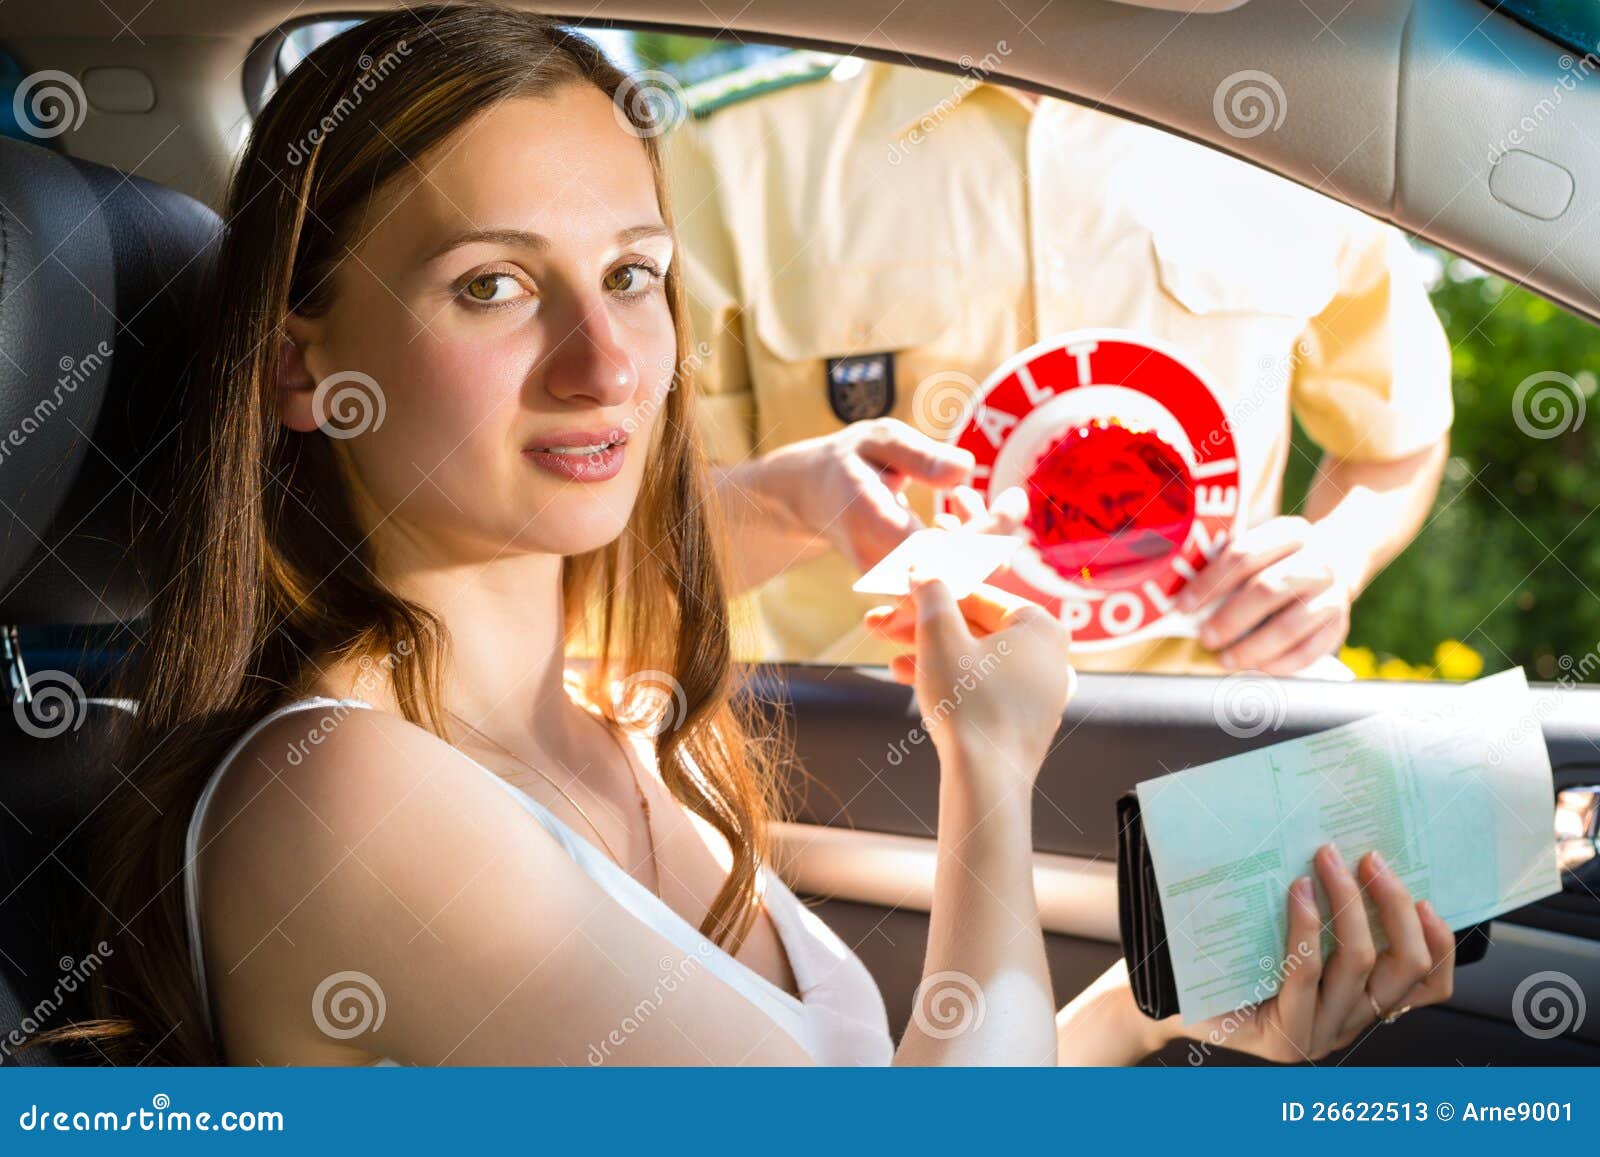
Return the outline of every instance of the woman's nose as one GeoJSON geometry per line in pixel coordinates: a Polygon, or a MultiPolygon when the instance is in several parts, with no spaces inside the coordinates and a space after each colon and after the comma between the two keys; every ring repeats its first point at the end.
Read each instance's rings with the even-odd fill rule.
{"type": "Polygon", "coordinates": [[[563,319],[554,319],[553,346],[544,366],[545,389],[554,397],[568,401],[590,401],[599,406],[614,405],[631,397],[638,385],[638,377],[631,354],[620,341],[616,329],[602,302],[593,302],[573,310],[563,319]]]}

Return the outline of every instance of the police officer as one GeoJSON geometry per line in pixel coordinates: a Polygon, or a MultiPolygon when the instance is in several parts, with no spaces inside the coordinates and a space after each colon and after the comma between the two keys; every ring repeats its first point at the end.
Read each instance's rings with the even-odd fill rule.
{"type": "MultiPolygon", "coordinates": [[[[950,382],[976,387],[1004,359],[1044,337],[1089,326],[1136,330],[1184,351],[1220,390],[1239,452],[1248,525],[1185,591],[1179,607],[1210,613],[1198,639],[1156,639],[1074,659],[1084,669],[1301,672],[1345,641],[1353,598],[1417,532],[1438,489],[1452,414],[1448,346],[1409,244],[1399,231],[1302,187],[1197,144],[1098,111],[984,82],[906,67],[798,52],[689,90],[690,117],[665,142],[692,329],[711,351],[697,380],[712,459],[732,463],[873,419],[880,435],[902,421],[935,438],[947,438],[950,382]],[[1324,451],[1302,518],[1280,513],[1293,418],[1324,451]]],[[[848,591],[865,559],[834,550],[779,575],[756,591],[767,659],[881,663],[896,649],[862,627],[862,612],[876,601],[848,591]]],[[[911,508],[924,521],[932,515],[930,490],[913,486],[911,508]]]]}

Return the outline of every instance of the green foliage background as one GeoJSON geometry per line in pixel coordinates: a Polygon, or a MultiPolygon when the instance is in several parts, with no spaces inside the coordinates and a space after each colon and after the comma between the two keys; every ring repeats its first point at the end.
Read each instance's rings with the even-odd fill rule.
{"type": "MultiPolygon", "coordinates": [[[[1465,261],[1445,256],[1445,276],[1432,295],[1453,347],[1455,415],[1450,464],[1429,520],[1413,544],[1374,581],[1355,606],[1350,643],[1426,666],[1440,640],[1458,639],[1482,653],[1485,673],[1523,664],[1534,678],[1552,679],[1593,666],[1582,658],[1600,645],[1600,559],[1600,471],[1594,470],[1598,417],[1585,414],[1595,389],[1595,327],[1496,277],[1485,277],[1465,261]],[[1540,387],[1530,386],[1520,408],[1530,431],[1568,427],[1551,438],[1531,436],[1516,422],[1518,387],[1531,376],[1549,372],[1567,375],[1577,390],[1552,382],[1550,388],[1566,398],[1573,419],[1563,423],[1553,397],[1542,410],[1530,404],[1540,387]]],[[[1286,487],[1286,505],[1302,500],[1319,454],[1299,430],[1286,487]]]]}

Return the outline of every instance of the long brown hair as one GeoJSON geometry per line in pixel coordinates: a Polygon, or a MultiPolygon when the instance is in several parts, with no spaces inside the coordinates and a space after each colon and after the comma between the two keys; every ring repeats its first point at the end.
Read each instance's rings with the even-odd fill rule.
{"type": "MultiPolygon", "coordinates": [[[[123,694],[140,705],[120,743],[119,767],[131,782],[104,809],[91,885],[103,903],[102,934],[122,945],[95,987],[95,1024],[74,1026],[118,1059],[196,1064],[221,1062],[191,970],[183,893],[185,831],[199,794],[224,751],[247,727],[308,681],[314,656],[333,662],[405,654],[408,661],[387,667],[403,717],[447,737],[440,686],[449,646],[442,623],[430,610],[393,594],[377,578],[329,437],[285,430],[274,406],[277,354],[288,312],[317,316],[330,306],[334,267],[355,244],[363,210],[379,190],[476,113],[508,97],[548,95],[564,84],[592,84],[613,99],[637,130],[663,189],[654,105],[630,97],[630,82],[590,41],[540,16],[483,3],[424,6],[378,16],[325,43],[288,76],[256,121],[230,185],[222,241],[184,414],[172,511],[160,532],[165,547],[145,638],[123,694]]],[[[731,871],[700,929],[733,953],[760,910],[756,881],[776,800],[775,743],[758,742],[732,695],[732,654],[717,528],[708,522],[708,480],[684,377],[688,342],[678,276],[669,271],[666,285],[677,335],[678,367],[658,418],[661,428],[630,523],[616,543],[564,563],[563,592],[569,632],[592,630],[586,696],[604,715],[627,722],[662,708],[661,687],[672,687],[655,745],[662,776],[675,797],[722,832],[734,852],[731,871]]]]}

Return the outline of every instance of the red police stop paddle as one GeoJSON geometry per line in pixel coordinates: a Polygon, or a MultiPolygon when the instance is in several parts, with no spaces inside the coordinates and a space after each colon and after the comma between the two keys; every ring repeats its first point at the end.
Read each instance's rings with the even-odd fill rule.
{"type": "Polygon", "coordinates": [[[1193,621],[1174,612],[1175,595],[1240,527],[1245,506],[1233,429],[1216,390],[1182,352],[1156,339],[1116,329],[1063,333],[1009,358],[980,386],[958,417],[952,440],[975,455],[973,487],[988,495],[1019,484],[1029,493],[1029,518],[1021,532],[1025,541],[1002,585],[1028,595],[1062,617],[1072,627],[1076,647],[1100,649],[1154,636],[1193,634],[1193,621]]]}

